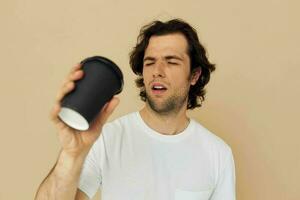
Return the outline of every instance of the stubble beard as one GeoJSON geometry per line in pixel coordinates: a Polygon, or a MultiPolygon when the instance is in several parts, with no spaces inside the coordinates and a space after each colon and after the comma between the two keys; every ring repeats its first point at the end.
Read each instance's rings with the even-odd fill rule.
{"type": "Polygon", "coordinates": [[[156,102],[146,91],[146,96],[147,102],[151,109],[156,113],[160,115],[168,116],[169,115],[177,114],[184,105],[188,97],[188,89],[186,88],[185,87],[181,94],[174,94],[169,97],[164,101],[160,103],[156,102]]]}

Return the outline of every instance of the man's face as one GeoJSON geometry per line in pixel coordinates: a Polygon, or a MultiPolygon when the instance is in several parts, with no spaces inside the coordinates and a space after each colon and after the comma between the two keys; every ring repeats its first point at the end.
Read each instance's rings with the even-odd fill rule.
{"type": "Polygon", "coordinates": [[[149,41],[149,44],[145,51],[143,69],[143,76],[147,98],[147,102],[152,110],[161,114],[167,114],[179,111],[184,105],[186,107],[188,94],[190,86],[195,84],[199,76],[198,77],[190,78],[190,59],[188,53],[188,46],[186,38],[181,33],[176,33],[160,36],[152,36],[149,41]]]}

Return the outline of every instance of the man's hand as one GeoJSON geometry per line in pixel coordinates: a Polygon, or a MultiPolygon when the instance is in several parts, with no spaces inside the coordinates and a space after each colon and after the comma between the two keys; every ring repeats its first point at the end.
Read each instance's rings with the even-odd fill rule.
{"type": "Polygon", "coordinates": [[[57,95],[54,106],[50,114],[50,117],[58,131],[58,135],[60,142],[62,146],[62,151],[63,151],[70,156],[74,157],[81,156],[85,156],[88,152],[90,148],[99,136],[101,132],[102,128],[104,124],[115,108],[118,104],[120,100],[116,97],[113,97],[109,102],[105,104],[101,111],[93,122],[90,127],[87,131],[79,131],[72,128],[68,126],[58,117],[61,107],[61,102],[65,95],[75,89],[75,81],[79,80],[84,77],[84,72],[81,68],[81,64],[77,64],[79,65],[74,66],[65,80],[62,86],[57,95]]]}
{"type": "Polygon", "coordinates": [[[84,76],[84,72],[81,69],[81,65],[75,65],[67,77],[57,95],[54,106],[50,114],[50,117],[57,130],[62,149],[55,165],[48,175],[41,184],[34,199],[37,200],[71,200],[78,199],[82,200],[87,199],[87,196],[78,190],[77,188],[81,170],[86,156],[93,144],[99,136],[102,130],[104,124],[119,102],[118,98],[114,97],[104,106],[96,118],[92,123],[87,131],[79,131],[72,128],[65,124],[58,116],[61,109],[61,102],[64,96],[70,92],[75,88],[75,81],[79,80],[84,76]]]}

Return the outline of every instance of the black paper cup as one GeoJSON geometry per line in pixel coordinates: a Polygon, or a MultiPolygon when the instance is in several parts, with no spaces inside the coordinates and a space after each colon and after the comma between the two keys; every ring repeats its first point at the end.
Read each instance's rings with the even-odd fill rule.
{"type": "Polygon", "coordinates": [[[121,92],[123,87],[123,76],[121,71],[115,63],[108,59],[104,57],[99,56],[95,56],[86,59],[81,62],[84,73],[84,77],[81,79],[75,82],[75,89],[66,95],[63,99],[61,103],[61,110],[58,115],[61,120],[69,126],[75,129],[82,131],[88,130],[90,125],[101,110],[104,105],[115,95],[121,92]]]}

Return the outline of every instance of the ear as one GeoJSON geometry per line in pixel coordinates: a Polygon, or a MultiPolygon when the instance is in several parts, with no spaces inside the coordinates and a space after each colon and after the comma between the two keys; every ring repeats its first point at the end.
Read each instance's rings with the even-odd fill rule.
{"type": "Polygon", "coordinates": [[[191,82],[190,82],[192,86],[195,85],[198,80],[200,76],[202,71],[201,72],[201,67],[199,67],[195,69],[192,71],[191,80],[191,82]]]}

